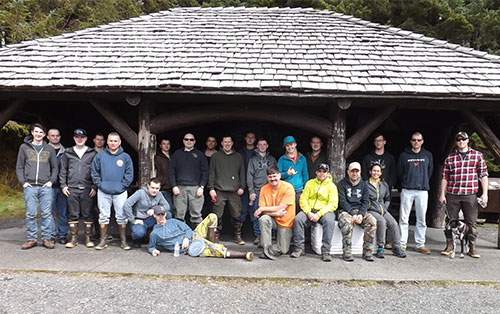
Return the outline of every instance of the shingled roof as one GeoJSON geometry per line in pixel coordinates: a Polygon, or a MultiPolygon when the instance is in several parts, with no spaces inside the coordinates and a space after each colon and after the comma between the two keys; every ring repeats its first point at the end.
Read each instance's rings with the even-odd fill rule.
{"type": "Polygon", "coordinates": [[[398,96],[460,98],[500,98],[500,57],[398,29],[369,22],[338,13],[308,9],[272,8],[178,8],[58,36],[25,42],[0,49],[0,91],[19,90],[93,90],[171,92],[209,92],[236,93],[271,92],[275,95],[293,93],[297,94],[348,95],[355,97],[394,95],[398,96]]]}

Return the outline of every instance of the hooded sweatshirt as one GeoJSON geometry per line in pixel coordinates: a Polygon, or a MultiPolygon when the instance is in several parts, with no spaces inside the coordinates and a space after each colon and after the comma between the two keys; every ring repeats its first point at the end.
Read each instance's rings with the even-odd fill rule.
{"type": "Polygon", "coordinates": [[[407,147],[404,152],[400,155],[398,163],[398,173],[401,180],[402,188],[413,190],[429,190],[429,180],[433,170],[433,157],[431,153],[423,148],[421,148],[420,152],[416,153],[409,147],[407,147]]]}
{"type": "Polygon", "coordinates": [[[244,189],[246,186],[244,161],[242,155],[233,151],[229,154],[227,154],[222,150],[213,154],[210,164],[210,170],[208,186],[209,190],[216,190],[228,192],[236,192],[239,188],[244,189]]]}
{"type": "Polygon", "coordinates": [[[74,150],[74,146],[66,150],[62,158],[59,176],[59,180],[61,188],[66,187],[76,189],[81,189],[90,187],[95,188],[92,181],[91,174],[91,168],[92,162],[97,153],[93,148],[87,147],[87,149],[84,153],[81,159],[74,150]]]}
{"type": "Polygon", "coordinates": [[[162,193],[159,193],[155,196],[151,196],[148,192],[148,187],[143,187],[136,191],[133,195],[128,198],[124,204],[123,208],[125,215],[130,223],[135,223],[135,218],[143,220],[151,216],[147,215],[147,211],[158,205],[162,206],[166,211],[170,211],[170,207],[168,203],[165,199],[162,193]]]}
{"type": "Polygon", "coordinates": [[[390,204],[391,196],[389,188],[387,183],[383,180],[374,181],[370,178],[367,182],[369,193],[369,211],[376,212],[383,216],[388,210],[390,204]]]}
{"type": "Polygon", "coordinates": [[[99,152],[95,157],[92,164],[91,172],[92,180],[99,190],[107,194],[113,195],[117,195],[122,193],[129,187],[133,180],[133,165],[130,156],[124,152],[122,147],[119,148],[115,155],[110,152],[108,147],[103,151],[99,152]]]}
{"type": "Polygon", "coordinates": [[[367,212],[369,205],[369,194],[368,187],[365,181],[359,179],[357,183],[352,184],[348,177],[346,177],[339,182],[338,190],[339,194],[339,204],[343,211],[345,211],[351,215],[359,214],[363,215],[367,212]]]}
{"type": "Polygon", "coordinates": [[[316,178],[309,180],[306,184],[303,192],[300,198],[300,207],[305,214],[307,214],[314,210],[320,217],[329,212],[333,212],[337,209],[339,200],[338,195],[338,191],[336,185],[332,181],[332,179],[329,175],[325,180],[321,181],[316,178]]]}
{"type": "Polygon", "coordinates": [[[17,158],[16,167],[16,174],[19,182],[22,186],[27,182],[33,186],[41,186],[50,181],[53,185],[56,183],[58,176],[58,170],[56,157],[56,153],[53,147],[49,145],[44,141],[42,143],[42,147],[40,151],[36,150],[32,143],[33,139],[33,135],[29,135],[24,138],[24,143],[20,146],[17,158]]]}
{"type": "Polygon", "coordinates": [[[290,183],[293,185],[295,190],[298,191],[303,190],[304,186],[309,179],[306,158],[299,152],[297,152],[297,158],[295,164],[292,159],[285,154],[279,158],[277,165],[281,173],[281,179],[290,183]],[[288,168],[293,168],[297,173],[292,176],[288,175],[288,168]]]}
{"type": "Polygon", "coordinates": [[[363,180],[367,181],[370,177],[369,171],[371,166],[374,164],[379,164],[382,169],[382,178],[388,183],[389,187],[393,187],[396,183],[397,179],[397,167],[396,162],[394,156],[386,151],[381,155],[376,154],[374,149],[369,154],[364,157],[362,165],[362,176],[363,180]]]}
{"type": "Polygon", "coordinates": [[[248,189],[250,194],[258,192],[264,185],[268,183],[267,178],[267,168],[272,165],[276,165],[276,160],[268,151],[263,157],[255,148],[253,155],[250,159],[248,164],[247,177],[247,183],[248,189]]]}

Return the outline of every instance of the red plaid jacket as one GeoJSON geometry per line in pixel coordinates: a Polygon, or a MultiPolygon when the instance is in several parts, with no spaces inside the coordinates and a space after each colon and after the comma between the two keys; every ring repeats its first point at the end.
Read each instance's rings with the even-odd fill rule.
{"type": "Polygon", "coordinates": [[[478,179],[488,175],[487,168],[482,153],[470,148],[463,159],[457,150],[453,151],[446,159],[443,167],[442,178],[448,181],[447,192],[456,195],[469,195],[477,193],[478,189],[478,179]]]}

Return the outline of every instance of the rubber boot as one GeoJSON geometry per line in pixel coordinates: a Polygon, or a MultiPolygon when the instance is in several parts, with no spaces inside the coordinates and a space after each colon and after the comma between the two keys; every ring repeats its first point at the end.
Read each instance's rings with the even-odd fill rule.
{"type": "Polygon", "coordinates": [[[476,250],[476,246],[475,241],[469,241],[469,251],[468,253],[471,257],[476,258],[480,258],[480,256],[477,252],[476,250]]]}
{"type": "Polygon", "coordinates": [[[106,248],[107,246],[107,241],[109,224],[99,224],[100,230],[100,241],[98,244],[95,248],[97,250],[102,250],[106,248]]]}
{"type": "Polygon", "coordinates": [[[87,248],[91,248],[94,247],[94,243],[90,240],[91,236],[93,227],[93,223],[91,222],[85,222],[85,245],[87,248]]]}
{"type": "Polygon", "coordinates": [[[215,243],[218,242],[216,232],[216,227],[208,227],[207,234],[207,235],[206,239],[211,242],[215,243]]]}
{"type": "Polygon", "coordinates": [[[126,224],[118,224],[118,226],[120,237],[121,244],[120,247],[125,250],[130,250],[131,248],[126,241],[126,224]]]}
{"type": "Polygon", "coordinates": [[[444,250],[440,252],[441,255],[450,256],[453,252],[453,243],[452,234],[451,230],[445,230],[444,232],[446,239],[446,246],[444,250]]]}
{"type": "Polygon", "coordinates": [[[241,227],[234,227],[235,238],[234,239],[236,244],[241,245],[245,245],[245,240],[244,242],[241,236],[241,227]]]}
{"type": "Polygon", "coordinates": [[[249,260],[247,261],[252,261],[254,257],[254,253],[252,252],[244,252],[227,249],[226,251],[225,258],[243,258],[249,260]]]}
{"type": "Polygon", "coordinates": [[[71,239],[65,246],[67,248],[74,248],[77,244],[78,246],[78,221],[68,222],[70,231],[71,239]]]}

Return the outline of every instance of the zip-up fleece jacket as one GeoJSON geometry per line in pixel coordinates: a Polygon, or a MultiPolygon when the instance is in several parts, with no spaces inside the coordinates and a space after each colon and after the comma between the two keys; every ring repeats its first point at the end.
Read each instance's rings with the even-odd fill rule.
{"type": "Polygon", "coordinates": [[[353,185],[350,181],[348,177],[346,177],[340,181],[338,186],[339,198],[339,204],[343,211],[345,211],[351,215],[359,214],[363,215],[367,212],[369,205],[369,195],[368,186],[366,182],[360,179],[357,183],[353,185]]]}
{"type": "Polygon", "coordinates": [[[56,153],[52,146],[49,145],[45,142],[42,143],[42,148],[38,153],[32,144],[33,139],[32,135],[27,135],[24,140],[24,143],[20,146],[17,158],[16,167],[16,174],[19,182],[22,186],[27,182],[34,186],[40,186],[50,181],[54,186],[58,179],[58,170],[56,158],[56,153]]]}
{"type": "Polygon", "coordinates": [[[256,148],[253,155],[249,160],[247,174],[247,182],[248,190],[250,194],[255,193],[261,189],[264,185],[268,183],[267,178],[267,168],[272,165],[276,165],[276,159],[268,152],[266,152],[265,156],[261,156],[256,148]]]}
{"type": "Polygon", "coordinates": [[[175,151],[170,161],[169,178],[172,186],[177,186],[181,185],[186,186],[205,186],[207,183],[209,173],[207,160],[204,154],[199,149],[194,149],[187,151],[183,148],[175,151]]]}
{"type": "Polygon", "coordinates": [[[281,179],[290,183],[293,185],[295,190],[298,191],[303,190],[304,186],[309,179],[306,158],[299,152],[297,152],[297,161],[295,164],[286,154],[280,157],[278,161],[277,165],[281,173],[281,179]],[[289,176],[287,172],[290,167],[296,170],[297,172],[295,175],[289,176]]]}
{"type": "Polygon", "coordinates": [[[161,186],[161,190],[164,191],[171,190],[173,186],[170,181],[169,176],[170,159],[166,156],[160,151],[158,151],[154,157],[154,161],[156,170],[157,172],[157,176],[160,180],[161,186]]]}
{"type": "Polygon", "coordinates": [[[213,153],[210,164],[210,170],[208,186],[209,190],[216,190],[228,192],[235,192],[239,189],[245,189],[246,185],[245,178],[245,169],[242,155],[233,151],[229,154],[226,154],[223,150],[213,153]]]}
{"type": "Polygon", "coordinates": [[[98,187],[98,189],[107,194],[113,195],[117,195],[122,193],[129,187],[133,180],[133,165],[130,156],[124,152],[122,147],[119,148],[116,154],[111,154],[107,146],[104,151],[99,152],[94,158],[92,163],[91,174],[93,183],[98,187]]]}
{"type": "Polygon", "coordinates": [[[388,209],[390,205],[391,196],[388,184],[384,180],[380,180],[372,183],[371,178],[367,182],[369,193],[369,200],[370,204],[368,210],[379,213],[380,215],[384,216],[388,209]]]}
{"type": "MultiPolygon", "coordinates": [[[[58,168],[58,173],[60,173],[62,158],[63,157],[66,150],[64,146],[62,145],[60,145],[60,147],[58,151],[57,152],[55,148],[54,150],[56,151],[56,160],[58,168]]],[[[59,180],[56,180],[56,183],[51,187],[55,188],[59,188],[59,180]]]]}
{"type": "Polygon", "coordinates": [[[433,157],[431,153],[423,148],[421,148],[420,152],[416,153],[409,147],[407,147],[404,152],[400,155],[398,163],[398,173],[401,180],[402,188],[413,190],[430,190],[429,182],[433,169],[433,157]]]}
{"type": "Polygon", "coordinates": [[[164,207],[166,211],[170,211],[170,207],[168,203],[165,199],[162,193],[159,193],[154,197],[149,194],[147,187],[142,187],[129,197],[124,204],[123,208],[125,215],[130,223],[135,223],[135,219],[139,219],[143,220],[151,216],[147,215],[147,211],[157,205],[164,207]]]}
{"type": "Polygon", "coordinates": [[[306,184],[303,192],[300,198],[300,207],[305,214],[307,214],[314,210],[320,217],[329,212],[333,212],[337,209],[339,201],[338,192],[336,185],[332,181],[330,176],[323,181],[321,181],[316,178],[309,180],[306,184]]]}
{"type": "Polygon", "coordinates": [[[97,153],[93,148],[88,147],[81,159],[75,152],[73,147],[66,150],[61,160],[61,165],[59,175],[59,179],[60,187],[62,188],[66,187],[74,189],[81,189],[90,187],[94,189],[97,187],[92,183],[91,172],[92,162],[97,153]]]}
{"type": "MultiPolygon", "coordinates": [[[[193,231],[183,222],[176,219],[169,219],[163,224],[156,224],[153,228],[153,230],[150,235],[150,239],[148,247],[148,251],[151,255],[158,245],[160,245],[172,252],[174,251],[175,242],[181,245],[184,238],[187,238],[191,241],[193,231]]],[[[184,252],[186,250],[181,249],[180,252],[184,252]]]]}
{"type": "Polygon", "coordinates": [[[362,176],[363,180],[367,181],[370,177],[369,169],[373,164],[377,164],[381,165],[382,171],[382,178],[388,183],[389,187],[393,187],[396,183],[397,179],[397,165],[395,159],[393,155],[386,151],[381,155],[377,155],[373,149],[369,154],[364,157],[362,165],[362,176]]]}

